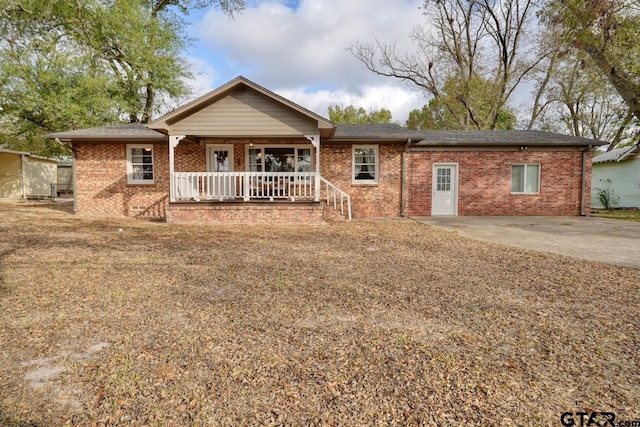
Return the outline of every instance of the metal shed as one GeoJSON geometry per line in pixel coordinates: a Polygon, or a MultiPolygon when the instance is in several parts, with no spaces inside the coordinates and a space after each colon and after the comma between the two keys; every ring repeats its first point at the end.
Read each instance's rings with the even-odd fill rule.
{"type": "Polygon", "coordinates": [[[52,197],[52,184],[57,183],[57,160],[39,156],[24,152],[0,149],[0,199],[17,200],[32,198],[52,197]]]}

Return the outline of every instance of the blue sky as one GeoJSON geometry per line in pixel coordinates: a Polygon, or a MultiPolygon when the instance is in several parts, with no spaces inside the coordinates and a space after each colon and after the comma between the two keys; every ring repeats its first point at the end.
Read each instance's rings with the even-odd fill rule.
{"type": "Polygon", "coordinates": [[[192,23],[190,33],[195,39],[194,44],[187,54],[193,70],[199,76],[191,83],[197,96],[241,75],[325,117],[330,105],[355,105],[370,109],[389,108],[395,120],[404,123],[411,109],[420,108],[426,101],[421,93],[391,78],[380,77],[369,71],[347,50],[349,45],[358,41],[372,42],[377,39],[396,44],[401,49],[409,51],[413,49],[409,36],[412,29],[423,20],[420,10],[421,0],[250,0],[242,13],[231,19],[215,8],[193,12],[189,18],[192,23]]]}

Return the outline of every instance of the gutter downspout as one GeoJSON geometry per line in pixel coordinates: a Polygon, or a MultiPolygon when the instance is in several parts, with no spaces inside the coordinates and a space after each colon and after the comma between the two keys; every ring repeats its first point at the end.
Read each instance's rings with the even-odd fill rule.
{"type": "Polygon", "coordinates": [[[586,170],[587,153],[592,149],[592,145],[589,145],[587,149],[582,150],[582,170],[581,177],[580,200],[580,216],[586,216],[585,209],[585,200],[586,170]]]}
{"type": "Polygon", "coordinates": [[[76,161],[76,150],[72,148],[71,150],[72,152],[72,179],[73,185],[72,189],[73,193],[73,214],[77,213],[78,209],[78,204],[77,200],[78,200],[77,192],[76,161]]]}
{"type": "Polygon", "coordinates": [[[405,168],[406,170],[406,152],[411,142],[411,138],[408,138],[406,144],[402,153],[401,176],[401,217],[406,217],[406,211],[405,207],[406,201],[406,197],[405,193],[406,187],[405,183],[406,173],[405,168]]]}

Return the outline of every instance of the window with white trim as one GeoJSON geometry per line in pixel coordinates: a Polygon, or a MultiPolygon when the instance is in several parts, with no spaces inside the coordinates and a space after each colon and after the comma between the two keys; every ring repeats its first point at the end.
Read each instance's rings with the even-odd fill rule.
{"type": "Polygon", "coordinates": [[[311,148],[300,146],[290,146],[280,145],[278,146],[260,146],[248,147],[247,152],[247,170],[255,172],[312,172],[313,161],[311,148]]]}
{"type": "Polygon", "coordinates": [[[154,184],[154,168],[153,145],[149,144],[127,144],[127,182],[130,184],[154,184]]]}
{"type": "Polygon", "coordinates": [[[352,163],[353,167],[352,174],[352,183],[378,183],[378,165],[379,161],[378,152],[378,148],[377,144],[372,146],[353,146],[352,153],[352,163]]]}
{"type": "Polygon", "coordinates": [[[512,164],[512,172],[511,191],[512,193],[533,194],[538,194],[540,191],[540,171],[541,169],[540,164],[512,164]]]}

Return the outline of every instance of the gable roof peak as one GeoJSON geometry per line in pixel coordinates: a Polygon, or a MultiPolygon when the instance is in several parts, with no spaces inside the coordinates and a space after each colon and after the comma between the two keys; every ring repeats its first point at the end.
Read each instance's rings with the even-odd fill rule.
{"type": "Polygon", "coordinates": [[[235,78],[213,90],[178,108],[154,120],[148,124],[149,129],[164,130],[173,122],[191,114],[222,98],[234,90],[243,87],[249,88],[313,120],[318,122],[318,128],[332,134],[335,130],[336,126],[333,122],[279,95],[252,81],[240,75],[235,78]]]}

